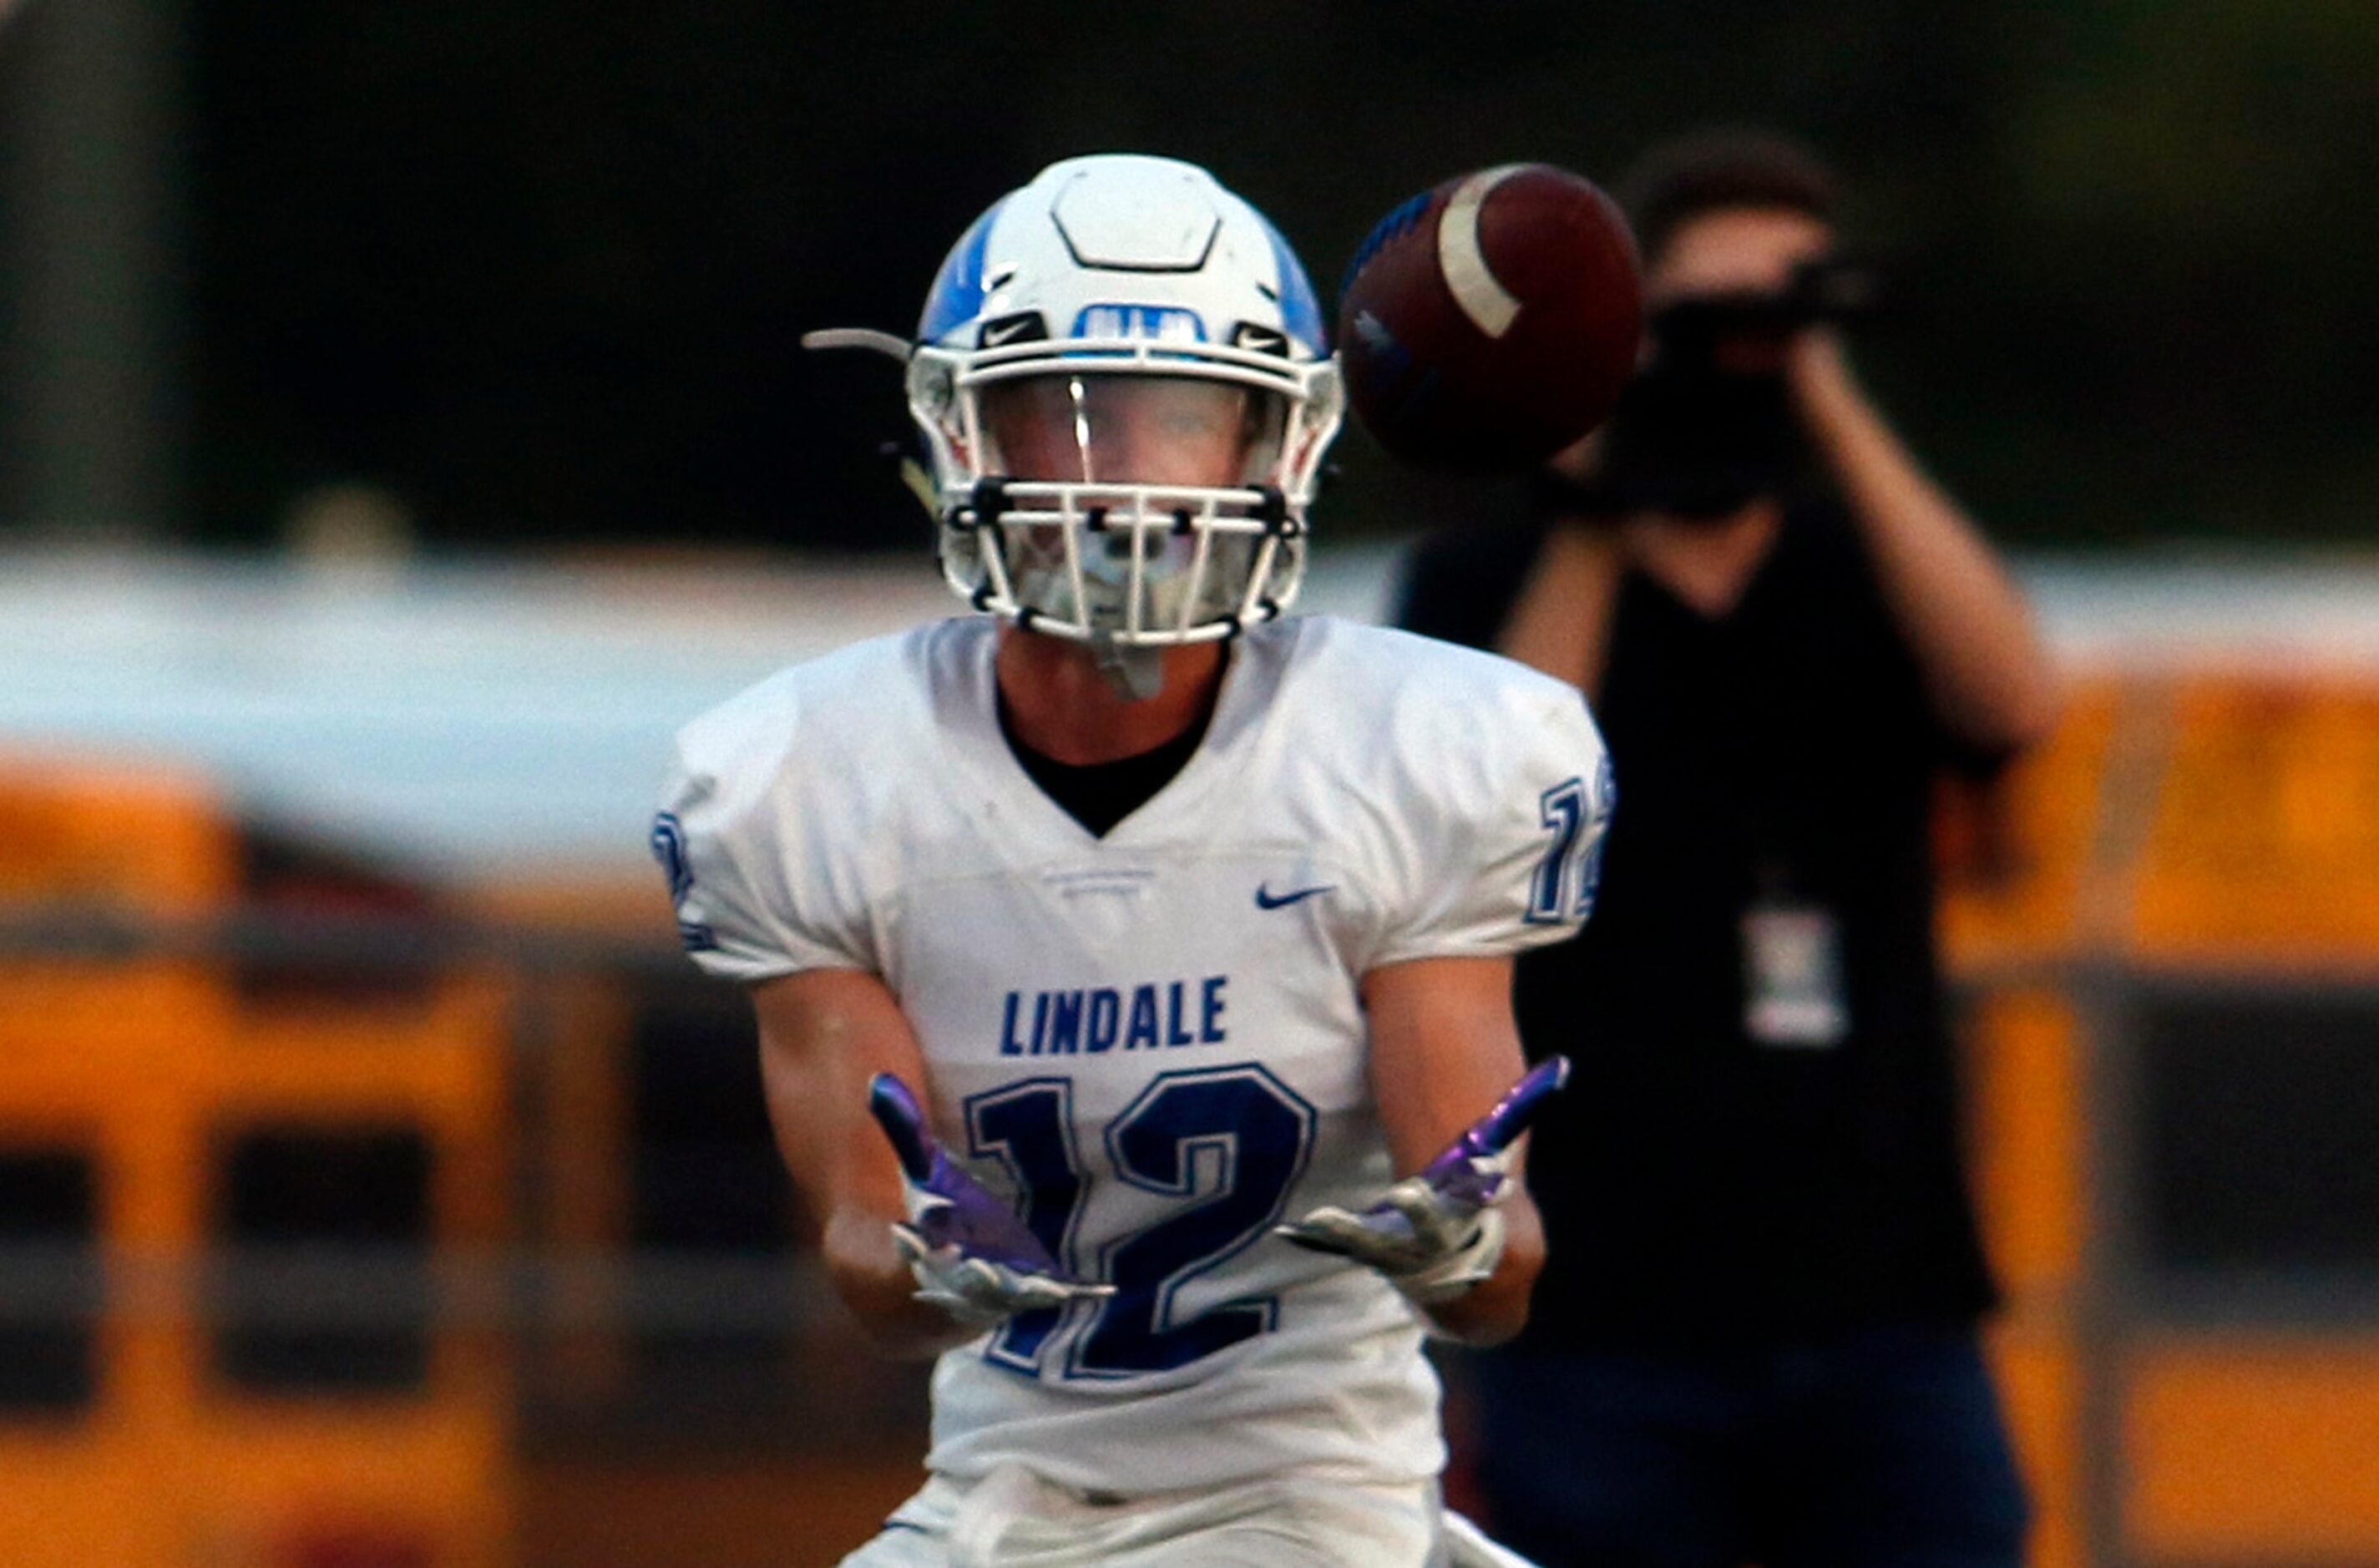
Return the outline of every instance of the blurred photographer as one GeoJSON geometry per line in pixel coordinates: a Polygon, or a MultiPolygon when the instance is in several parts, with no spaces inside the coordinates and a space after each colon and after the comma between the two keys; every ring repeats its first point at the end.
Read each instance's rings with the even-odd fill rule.
{"type": "Polygon", "coordinates": [[[1544,475],[1528,525],[1433,538],[1412,560],[1400,621],[1410,629],[1497,649],[1584,687],[1605,730],[1620,789],[1594,917],[1578,938],[1523,960],[1516,995],[1530,1054],[1569,1053],[1578,1070],[1531,1154],[1552,1251],[1525,1337],[1479,1363],[1486,1487],[1504,1538],[1540,1562],[1782,1568],[2016,1564],[2025,1509],[1974,1331],[1994,1299],[1962,1169],[1955,1080],[1932,933],[1931,798],[1942,768],[1986,775],[2053,722],[2053,683],[2023,599],[1970,520],[1923,472],[1847,366],[1837,331],[1868,305],[1866,279],[1834,254],[1835,181],[1807,151],[1766,134],[1716,131],[1656,148],[1621,187],[1644,250],[1649,329],[1646,363],[1609,426],[1544,475]]]}

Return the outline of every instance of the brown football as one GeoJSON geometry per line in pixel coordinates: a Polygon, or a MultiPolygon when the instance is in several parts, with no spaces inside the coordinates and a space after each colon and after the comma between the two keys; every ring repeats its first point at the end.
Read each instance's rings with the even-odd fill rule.
{"type": "Polygon", "coordinates": [[[1552,165],[1523,163],[1461,175],[1400,204],[1377,223],[1348,265],[1340,297],[1336,338],[1350,403],[1362,422],[1393,456],[1419,467],[1477,475],[1529,466],[1579,440],[1607,417],[1634,370],[1642,327],[1640,278],[1633,235],[1616,205],[1593,182],[1552,165]]]}

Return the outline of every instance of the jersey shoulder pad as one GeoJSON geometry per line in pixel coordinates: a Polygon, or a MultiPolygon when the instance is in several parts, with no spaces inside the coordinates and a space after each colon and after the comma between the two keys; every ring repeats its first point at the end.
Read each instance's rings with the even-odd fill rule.
{"type": "Polygon", "coordinates": [[[775,674],[706,712],[682,729],[652,831],[652,848],[668,878],[682,943],[705,969],[726,977],[750,981],[816,967],[877,968],[870,936],[866,857],[872,808],[870,781],[900,777],[899,753],[912,755],[930,717],[923,669],[932,627],[859,644],[775,674]]]}
{"type": "Polygon", "coordinates": [[[1324,621],[1304,657],[1300,685],[1311,702],[1332,704],[1339,722],[1365,739],[1362,786],[1386,823],[1373,851],[1391,895],[1371,963],[1430,956],[1502,954],[1566,935],[1584,916],[1613,791],[1608,756],[1582,694],[1576,688],[1502,657],[1388,629],[1324,621]]]}
{"type": "Polygon", "coordinates": [[[1542,752],[1560,757],[1599,758],[1602,747],[1578,689],[1504,657],[1398,630],[1314,617],[1300,683],[1312,699],[1352,713],[1366,729],[1395,742],[1383,755],[1400,772],[1400,783],[1435,799],[1451,788],[1456,803],[1476,803],[1480,790],[1495,792],[1542,752]]]}

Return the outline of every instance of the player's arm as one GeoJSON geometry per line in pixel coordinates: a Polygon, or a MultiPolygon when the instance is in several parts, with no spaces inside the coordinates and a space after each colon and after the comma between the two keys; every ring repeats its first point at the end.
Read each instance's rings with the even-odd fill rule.
{"type": "MultiPolygon", "coordinates": [[[[1510,1001],[1513,967],[1510,958],[1423,958],[1384,965],[1362,976],[1361,992],[1369,1020],[1371,1085],[1398,1176],[1414,1176],[1479,1121],[1527,1069],[1510,1001]]],[[[1492,1344],[1514,1336],[1525,1323],[1530,1290],[1546,1257],[1541,1221],[1522,1180],[1521,1144],[1497,1201],[1504,1239],[1491,1274],[1463,1293],[1423,1308],[1446,1334],[1473,1344],[1492,1344]]]]}
{"type": "Polygon", "coordinates": [[[750,989],[758,1023],[764,1087],[777,1145],[820,1238],[821,1252],[838,1294],[878,1347],[896,1356],[930,1356],[979,1333],[937,1306],[914,1298],[918,1283],[895,1244],[893,1226],[908,1219],[900,1165],[869,1111],[871,1080],[879,1072],[892,1072],[912,1085],[924,1083],[923,1055],[905,1017],[881,979],[858,970],[819,968],[766,982],[750,989]]]}

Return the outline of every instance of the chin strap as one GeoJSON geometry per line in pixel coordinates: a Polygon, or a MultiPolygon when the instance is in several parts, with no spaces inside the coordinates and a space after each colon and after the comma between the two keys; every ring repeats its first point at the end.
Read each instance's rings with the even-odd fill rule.
{"type": "Polygon", "coordinates": [[[854,349],[876,353],[906,364],[917,346],[909,340],[888,332],[868,328],[816,329],[803,333],[800,341],[803,349],[814,352],[854,349]]]}
{"type": "Polygon", "coordinates": [[[1099,637],[1093,644],[1095,661],[1117,693],[1131,701],[1146,701],[1158,694],[1164,683],[1162,647],[1117,644],[1112,637],[1099,637]]]}

